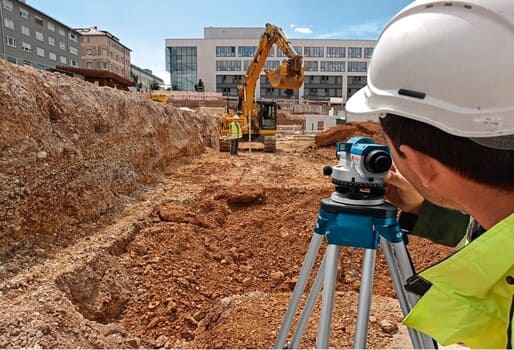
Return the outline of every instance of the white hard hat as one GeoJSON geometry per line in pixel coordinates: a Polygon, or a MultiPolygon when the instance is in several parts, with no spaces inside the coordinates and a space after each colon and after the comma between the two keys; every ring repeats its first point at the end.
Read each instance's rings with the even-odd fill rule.
{"type": "Polygon", "coordinates": [[[233,116],[234,121],[235,120],[238,120],[239,118],[239,117],[237,114],[233,116]]]}
{"type": "Polygon", "coordinates": [[[514,0],[468,0],[462,1],[420,0],[412,3],[397,14],[386,26],[380,36],[369,65],[367,85],[348,100],[346,107],[348,112],[360,114],[367,113],[390,113],[417,120],[434,126],[450,134],[470,138],[474,141],[494,148],[514,149],[514,28],[514,0]]]}

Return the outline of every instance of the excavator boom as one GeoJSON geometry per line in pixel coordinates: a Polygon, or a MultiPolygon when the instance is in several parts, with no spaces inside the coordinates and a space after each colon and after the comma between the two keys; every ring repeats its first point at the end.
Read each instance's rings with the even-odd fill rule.
{"type": "MultiPolygon", "coordinates": [[[[264,72],[273,88],[290,89],[299,89],[304,81],[304,71],[302,67],[302,56],[298,55],[280,27],[267,23],[253,58],[246,71],[244,83],[238,86],[238,103],[236,113],[239,117],[239,122],[243,136],[243,140],[258,140],[264,143],[264,151],[273,153],[276,149],[277,105],[274,101],[255,101],[254,98],[256,86],[268,56],[273,46],[276,45],[278,49],[282,51],[287,58],[274,70],[265,70],[264,72]]],[[[228,112],[221,119],[221,128],[220,151],[228,151],[229,145],[227,138],[230,132],[229,127],[235,115],[228,112]]]]}
{"type": "Polygon", "coordinates": [[[275,88],[292,89],[297,89],[302,86],[304,79],[304,71],[302,67],[302,61],[303,57],[297,54],[292,45],[287,39],[281,28],[267,22],[265,30],[260,39],[258,47],[251,63],[246,71],[244,84],[239,87],[239,94],[240,106],[244,115],[249,116],[254,103],[253,95],[254,97],[256,83],[271,49],[275,45],[282,51],[287,58],[274,70],[265,71],[265,74],[270,82],[271,86],[275,88]]]}

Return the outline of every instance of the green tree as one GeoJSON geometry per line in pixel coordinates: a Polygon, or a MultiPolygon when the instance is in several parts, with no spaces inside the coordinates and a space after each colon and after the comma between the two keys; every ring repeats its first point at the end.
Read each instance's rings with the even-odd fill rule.
{"type": "Polygon", "coordinates": [[[133,84],[133,85],[136,89],[136,91],[140,91],[142,85],[143,84],[139,83],[139,77],[136,75],[132,73],[131,73],[133,84]]]}

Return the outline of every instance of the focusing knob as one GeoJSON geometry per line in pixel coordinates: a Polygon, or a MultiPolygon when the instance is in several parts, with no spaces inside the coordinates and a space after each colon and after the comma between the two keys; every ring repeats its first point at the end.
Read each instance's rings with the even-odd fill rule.
{"type": "Polygon", "coordinates": [[[332,170],[333,172],[332,166],[324,166],[323,169],[323,175],[326,176],[331,176],[332,174],[332,170]]]}
{"type": "Polygon", "coordinates": [[[392,160],[390,154],[382,150],[372,150],[366,157],[364,163],[366,169],[372,173],[383,173],[389,170],[392,164],[392,160]]]}

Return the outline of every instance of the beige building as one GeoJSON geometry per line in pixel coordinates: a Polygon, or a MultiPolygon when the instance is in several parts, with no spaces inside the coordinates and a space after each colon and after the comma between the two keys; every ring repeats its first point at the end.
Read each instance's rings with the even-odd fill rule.
{"type": "Polygon", "coordinates": [[[131,50],[121,43],[118,38],[107,31],[99,30],[95,26],[90,28],[80,28],[75,30],[81,34],[81,56],[82,68],[98,70],[104,70],[113,73],[126,79],[131,81],[131,71],[130,54],[131,50]]]}

